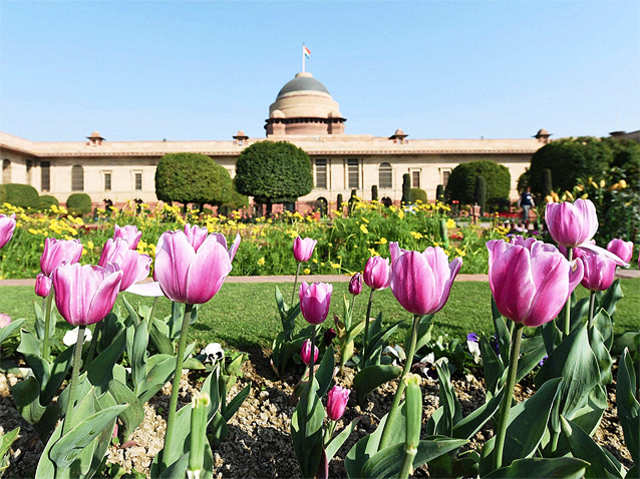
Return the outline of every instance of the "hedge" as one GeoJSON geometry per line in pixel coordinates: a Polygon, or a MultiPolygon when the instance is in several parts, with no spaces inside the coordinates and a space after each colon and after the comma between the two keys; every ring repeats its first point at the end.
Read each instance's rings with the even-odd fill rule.
{"type": "Polygon", "coordinates": [[[54,196],[50,195],[41,195],[39,198],[39,203],[38,208],[42,210],[46,210],[50,208],[52,206],[59,206],[59,201],[54,196]]]}
{"type": "Polygon", "coordinates": [[[24,184],[13,184],[9,183],[0,185],[0,204],[5,202],[19,207],[37,209],[39,206],[39,196],[37,190],[32,186],[24,184]]]}
{"type": "Polygon", "coordinates": [[[92,208],[92,204],[91,199],[89,195],[85,193],[74,193],[68,197],[66,202],[66,206],[69,212],[74,215],[81,216],[90,213],[92,208]]]}
{"type": "Polygon", "coordinates": [[[463,204],[472,204],[474,201],[474,196],[477,176],[482,176],[486,179],[487,201],[487,208],[496,207],[500,205],[508,204],[511,179],[508,168],[495,162],[486,160],[482,160],[459,164],[454,168],[450,175],[445,194],[448,201],[456,200],[463,204]]]}
{"type": "Polygon", "coordinates": [[[427,194],[425,190],[418,188],[411,188],[409,194],[410,203],[417,203],[415,202],[420,201],[423,203],[427,203],[427,194]]]}

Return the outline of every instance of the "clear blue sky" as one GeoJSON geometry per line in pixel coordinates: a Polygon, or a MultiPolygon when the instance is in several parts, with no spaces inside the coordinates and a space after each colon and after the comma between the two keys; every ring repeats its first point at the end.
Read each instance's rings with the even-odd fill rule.
{"type": "Polygon", "coordinates": [[[640,130],[640,1],[557,2],[542,1],[280,2],[40,2],[0,0],[0,130],[35,140],[80,140],[96,128],[109,140],[148,139],[228,139],[240,128],[253,137],[264,137],[263,123],[280,87],[300,70],[300,51],[303,40],[313,53],[308,69],[327,86],[347,119],[346,132],[389,136],[399,126],[414,138],[494,138],[527,137],[543,126],[557,137],[582,134],[605,135],[611,130],[640,130]]]}

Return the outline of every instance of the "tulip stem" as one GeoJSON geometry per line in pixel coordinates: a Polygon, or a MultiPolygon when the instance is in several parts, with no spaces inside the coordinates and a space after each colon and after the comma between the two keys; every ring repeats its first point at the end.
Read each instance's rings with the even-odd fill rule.
{"type": "Polygon", "coordinates": [[[399,404],[406,387],[404,379],[410,370],[415,352],[417,341],[417,332],[421,316],[416,314],[413,320],[409,350],[408,350],[404,367],[400,377],[392,405],[387,417],[381,437],[378,449],[378,452],[387,447],[390,438],[391,425],[395,422],[399,413],[399,404]]]}
{"type": "MultiPolygon", "coordinates": [[[[569,337],[570,332],[571,310],[571,294],[569,294],[565,307],[564,328],[564,335],[569,337]]],[[[568,246],[567,251],[568,261],[571,262],[573,258],[573,248],[569,247],[568,246]]]]}
{"type": "Polygon", "coordinates": [[[165,438],[162,461],[165,468],[170,466],[165,455],[167,451],[167,445],[173,436],[176,425],[176,413],[178,398],[183,362],[184,351],[186,346],[187,334],[191,318],[194,310],[193,305],[186,303],[185,307],[176,359],[176,366],[170,399],[165,438]]]}
{"type": "Polygon", "coordinates": [[[365,320],[365,325],[363,343],[363,351],[361,365],[360,370],[364,369],[368,360],[368,350],[369,334],[368,336],[370,318],[372,303],[373,295],[375,290],[371,287],[370,292],[367,308],[365,320]]]}
{"type": "Polygon", "coordinates": [[[296,273],[294,281],[292,293],[291,298],[290,308],[293,308],[297,283],[298,282],[298,278],[302,262],[298,262],[297,267],[296,273]]]}
{"type": "Polygon", "coordinates": [[[69,388],[69,394],[63,426],[62,436],[67,433],[71,424],[71,418],[74,407],[74,399],[75,399],[80,369],[82,360],[82,350],[86,326],[87,325],[79,325],[77,338],[74,350],[71,381],[69,388]]]}
{"type": "Polygon", "coordinates": [[[589,306],[588,328],[589,333],[590,332],[592,328],[593,324],[595,305],[596,294],[595,291],[590,291],[589,306]]]}
{"type": "Polygon", "coordinates": [[[508,374],[501,406],[499,420],[497,428],[497,434],[495,446],[495,469],[499,469],[502,465],[503,453],[510,410],[513,397],[513,391],[516,381],[518,361],[519,359],[521,342],[524,323],[517,323],[513,331],[511,345],[508,374]]]}
{"type": "Polygon", "coordinates": [[[52,302],[54,291],[52,287],[46,299],[45,309],[44,312],[45,316],[44,325],[44,336],[42,346],[42,356],[45,361],[48,361],[49,355],[49,335],[51,315],[52,306],[52,302]]]}

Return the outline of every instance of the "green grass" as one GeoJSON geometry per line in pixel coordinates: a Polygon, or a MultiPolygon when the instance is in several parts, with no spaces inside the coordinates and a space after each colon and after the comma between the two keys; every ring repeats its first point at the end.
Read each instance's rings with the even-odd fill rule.
{"type": "MultiPolygon", "coordinates": [[[[276,317],[274,294],[276,285],[272,283],[230,283],[224,285],[214,299],[200,308],[198,321],[190,328],[190,339],[201,345],[211,342],[219,342],[237,349],[244,350],[255,347],[270,347],[273,339],[281,329],[280,322],[276,317]]],[[[487,282],[459,282],[454,284],[448,303],[435,317],[435,334],[447,333],[451,336],[464,337],[469,331],[490,332],[492,328],[490,309],[490,290],[487,282]]],[[[625,296],[618,304],[615,316],[615,332],[640,329],[640,279],[621,280],[625,296]]],[[[33,329],[33,302],[41,299],[36,297],[30,287],[5,287],[0,288],[1,302],[1,312],[7,313],[13,318],[27,318],[26,328],[33,329]]],[[[386,321],[402,320],[407,328],[412,316],[403,309],[388,289],[374,293],[373,312],[381,311],[386,321]]],[[[342,295],[347,293],[348,283],[335,283],[331,311],[325,327],[333,326],[333,313],[342,314],[342,295]]],[[[364,316],[368,294],[361,294],[357,299],[353,318],[360,318],[364,316]]],[[[156,315],[168,315],[170,310],[170,301],[161,297],[156,307],[156,315]]],[[[134,305],[141,303],[151,304],[152,299],[128,295],[129,301],[134,305]]],[[[290,298],[292,283],[278,284],[286,299],[290,298]]],[[[586,296],[587,292],[580,285],[577,290],[578,297],[586,296]]],[[[124,310],[119,299],[115,309],[124,310]]],[[[302,327],[303,321],[301,317],[297,320],[302,327]]],[[[68,325],[58,325],[62,329],[68,325]]]]}

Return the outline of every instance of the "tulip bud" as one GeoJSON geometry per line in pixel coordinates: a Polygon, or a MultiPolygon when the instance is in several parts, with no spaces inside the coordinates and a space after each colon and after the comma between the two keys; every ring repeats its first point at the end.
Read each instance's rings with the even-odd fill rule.
{"type": "Polygon", "coordinates": [[[313,283],[309,285],[303,281],[299,288],[300,307],[302,314],[306,321],[312,324],[320,324],[326,319],[329,309],[332,291],[332,285],[325,283],[313,283]]]}
{"type": "Polygon", "coordinates": [[[611,240],[608,244],[606,249],[620,258],[626,263],[628,263],[631,261],[633,253],[633,241],[626,242],[621,239],[616,239],[611,240]]]}
{"type": "Polygon", "coordinates": [[[50,277],[43,274],[39,273],[36,278],[35,289],[35,293],[39,296],[44,298],[48,296],[50,292],[52,284],[52,281],[50,277]]]}
{"type": "Polygon", "coordinates": [[[10,316],[9,315],[4,313],[0,313],[0,328],[3,328],[9,325],[11,322],[12,321],[10,316]]]}
{"type": "Polygon", "coordinates": [[[545,219],[549,232],[551,236],[557,244],[567,247],[575,247],[593,238],[598,228],[598,220],[596,210],[594,204],[589,200],[578,199],[573,203],[568,202],[556,203],[547,203],[545,211],[545,219]]]}
{"type": "MultiPolygon", "coordinates": [[[[311,342],[308,338],[303,342],[300,354],[300,356],[305,365],[309,365],[311,362],[311,342]]],[[[318,348],[314,346],[313,350],[314,354],[313,355],[313,359],[314,365],[317,361],[319,352],[318,348]]]]}
{"type": "Polygon", "coordinates": [[[46,238],[43,252],[40,259],[41,270],[43,274],[50,276],[57,267],[64,263],[70,264],[77,263],[82,256],[83,246],[78,240],[60,240],[53,238],[46,238]]]}
{"type": "Polygon", "coordinates": [[[327,406],[326,408],[328,417],[332,420],[335,421],[339,420],[343,415],[350,395],[350,390],[336,385],[328,392],[327,406]]]}
{"type": "Polygon", "coordinates": [[[298,236],[294,241],[293,246],[293,251],[296,261],[301,262],[306,262],[310,259],[313,254],[314,249],[317,241],[310,238],[302,238],[298,236]]]}
{"type": "Polygon", "coordinates": [[[135,225],[127,225],[120,227],[116,224],[114,227],[114,232],[113,239],[121,239],[125,240],[128,245],[129,249],[135,250],[139,244],[142,234],[135,225]]]}
{"type": "Polygon", "coordinates": [[[363,281],[362,276],[359,272],[356,272],[352,277],[349,283],[349,290],[350,294],[356,296],[360,294],[362,290],[363,285],[363,281]]]}
{"type": "Polygon", "coordinates": [[[391,270],[388,259],[383,258],[379,256],[374,256],[369,258],[365,266],[364,273],[364,282],[371,288],[375,290],[380,290],[389,287],[391,270]]]}
{"type": "Polygon", "coordinates": [[[0,249],[12,238],[16,226],[15,213],[10,216],[0,215],[0,249]]]}
{"type": "Polygon", "coordinates": [[[590,251],[587,251],[581,256],[579,261],[581,261],[584,268],[584,272],[581,284],[587,289],[591,291],[603,291],[609,288],[615,279],[616,263],[606,258],[590,251]]]}

